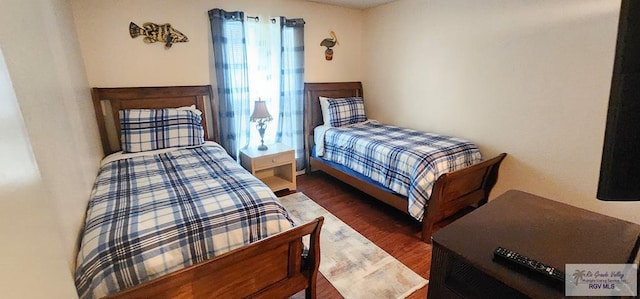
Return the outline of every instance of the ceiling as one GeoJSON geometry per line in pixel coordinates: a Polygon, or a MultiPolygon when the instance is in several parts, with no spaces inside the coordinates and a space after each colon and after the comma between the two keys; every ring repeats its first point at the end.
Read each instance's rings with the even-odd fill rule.
{"type": "Polygon", "coordinates": [[[327,4],[345,7],[357,9],[365,9],[370,8],[381,5],[387,3],[393,2],[398,0],[305,0],[307,1],[327,4]]]}

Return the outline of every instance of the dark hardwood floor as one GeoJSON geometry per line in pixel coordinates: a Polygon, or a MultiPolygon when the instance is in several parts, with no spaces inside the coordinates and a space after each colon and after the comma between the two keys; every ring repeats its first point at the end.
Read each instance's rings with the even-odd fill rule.
{"type": "MultiPolygon", "coordinates": [[[[421,224],[409,216],[400,212],[337,180],[319,171],[306,175],[297,176],[297,192],[302,192],[354,229],[401,262],[426,279],[429,279],[429,274],[431,262],[431,245],[422,242],[420,238],[421,224]]],[[[317,298],[342,298],[338,291],[320,274],[317,283],[318,289],[317,298]]],[[[409,298],[426,298],[428,285],[413,293],[409,298]]],[[[286,192],[279,192],[279,196],[289,194],[286,192]]]]}

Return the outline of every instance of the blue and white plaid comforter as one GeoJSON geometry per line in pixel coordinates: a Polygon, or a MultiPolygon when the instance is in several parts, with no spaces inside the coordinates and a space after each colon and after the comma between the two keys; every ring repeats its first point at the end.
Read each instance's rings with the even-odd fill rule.
{"type": "Polygon", "coordinates": [[[293,222],[270,189],[242,168],[228,156],[222,147],[214,145],[178,150],[161,154],[119,160],[105,164],[100,170],[92,192],[80,250],[78,254],[75,282],[81,298],[95,298],[105,296],[202,261],[290,228],[293,222]]]}
{"type": "Polygon", "coordinates": [[[363,175],[408,198],[408,211],[411,216],[420,221],[422,220],[426,204],[431,194],[433,186],[440,175],[466,167],[481,161],[482,157],[477,146],[470,142],[460,139],[398,127],[380,124],[375,122],[368,122],[346,127],[337,127],[326,130],[324,140],[324,153],[322,158],[345,166],[363,175]]]}

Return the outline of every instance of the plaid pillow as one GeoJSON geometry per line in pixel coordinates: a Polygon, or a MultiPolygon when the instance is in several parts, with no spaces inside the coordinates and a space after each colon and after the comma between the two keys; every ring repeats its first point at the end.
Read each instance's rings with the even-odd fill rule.
{"type": "Polygon", "coordinates": [[[329,124],[333,127],[338,127],[363,122],[367,120],[365,113],[363,99],[360,97],[349,97],[351,98],[328,99],[327,100],[329,104],[328,110],[329,120],[329,124]]]}
{"type": "Polygon", "coordinates": [[[120,110],[121,140],[121,147],[124,153],[132,153],[173,147],[190,146],[199,145],[204,143],[204,133],[201,122],[202,118],[199,111],[195,109],[130,109],[128,110],[120,110]]]}

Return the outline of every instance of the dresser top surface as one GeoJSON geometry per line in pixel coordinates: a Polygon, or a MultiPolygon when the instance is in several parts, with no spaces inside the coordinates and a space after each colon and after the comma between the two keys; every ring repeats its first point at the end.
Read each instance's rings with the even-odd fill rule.
{"type": "Polygon", "coordinates": [[[432,236],[434,244],[444,247],[466,262],[516,289],[531,287],[545,288],[544,281],[531,281],[531,276],[513,270],[493,261],[493,252],[499,245],[564,271],[566,264],[612,264],[627,263],[635,257],[631,257],[640,233],[640,225],[621,220],[568,205],[521,191],[510,190],[482,207],[441,229],[432,236]]]}

